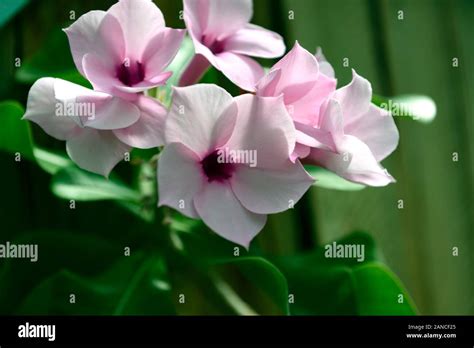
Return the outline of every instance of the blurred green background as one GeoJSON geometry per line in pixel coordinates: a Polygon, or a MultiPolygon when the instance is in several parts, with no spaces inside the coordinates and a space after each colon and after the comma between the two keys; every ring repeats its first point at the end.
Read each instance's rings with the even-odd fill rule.
{"type": "MultiPolygon", "coordinates": [[[[433,124],[423,124],[406,117],[396,118],[401,137],[399,149],[383,163],[398,182],[392,186],[349,192],[312,188],[295,209],[272,217],[254,244],[259,253],[274,257],[312,250],[319,245],[344,237],[355,231],[365,231],[373,237],[382,261],[401,279],[421,314],[474,314],[474,240],[473,187],[474,151],[473,130],[474,108],[474,2],[469,0],[254,0],[254,22],[284,35],[289,50],[296,39],[311,52],[321,45],[326,57],[335,67],[339,87],[349,82],[352,68],[372,82],[374,93],[386,96],[405,94],[424,94],[434,98],[439,112],[433,124]],[[459,248],[459,256],[453,256],[453,247],[459,248]],[[342,66],[345,58],[349,58],[349,67],[342,66]],[[453,58],[458,58],[459,66],[453,67],[453,58]],[[452,161],[453,153],[457,153],[459,161],[452,161]],[[403,209],[399,209],[399,200],[403,200],[403,209]]],[[[211,287],[208,277],[215,282],[219,270],[199,272],[183,261],[170,264],[157,253],[151,263],[146,250],[161,242],[162,226],[148,224],[112,202],[76,202],[76,209],[69,209],[69,202],[53,195],[50,188],[51,176],[29,161],[15,162],[12,153],[0,152],[1,173],[0,242],[9,240],[40,241],[40,262],[0,260],[0,313],[136,313],[123,308],[146,308],[139,313],[147,314],[176,312],[167,302],[170,298],[168,282],[158,283],[165,272],[181,290],[172,290],[171,298],[178,298],[181,293],[191,293],[192,305],[176,311],[183,314],[227,314],[226,310],[209,299],[224,294],[233,297],[226,284],[211,287]],[[142,269],[157,275],[154,284],[168,299],[153,304],[139,304],[146,296],[132,296],[136,289],[143,288],[137,275],[142,269]],[[67,298],[71,292],[80,293],[74,311],[53,303],[58,298],[67,298]],[[118,268],[109,267],[113,261],[119,264],[124,247],[130,247],[134,256],[118,268]],[[77,278],[77,273],[95,280],[91,282],[77,278]],[[104,306],[98,309],[93,303],[100,300],[104,306]]],[[[107,9],[115,1],[95,0],[0,0],[0,100],[16,100],[25,105],[30,84],[39,76],[55,76],[81,82],[74,70],[65,35],[59,31],[88,10],[107,9]]],[[[259,313],[274,313],[268,299],[281,303],[275,290],[262,289],[251,291],[241,284],[236,291],[256,307],[259,313]]],[[[168,27],[184,27],[180,17],[181,1],[161,0],[156,2],[165,15],[168,27]]],[[[35,126],[34,141],[47,149],[64,150],[64,143],[51,139],[35,126]]],[[[346,302],[341,307],[311,310],[311,302],[302,314],[354,314],[346,302]]],[[[125,182],[133,182],[137,176],[128,170],[129,164],[123,163],[116,170],[125,182]]],[[[252,274],[257,279],[267,276],[265,264],[253,265],[250,258],[248,264],[239,265],[240,272],[262,268],[264,276],[252,274]]],[[[307,296],[331,296],[307,282],[307,296]]],[[[218,80],[221,85],[232,88],[221,75],[212,70],[206,78],[218,80]]],[[[235,275],[231,265],[223,272],[239,286],[240,275],[235,275]]],[[[316,258],[304,264],[310,274],[321,260],[316,258]]],[[[388,305],[379,309],[378,314],[397,314],[388,305]]],[[[281,282],[279,273],[271,272],[269,284],[281,282]]],[[[288,276],[290,290],[301,279],[288,276]]],[[[248,313],[244,305],[235,300],[242,313],[248,313]]],[[[331,302],[330,298],[313,301],[320,303],[331,302]]],[[[369,242],[367,235],[355,236],[369,242]]]]}

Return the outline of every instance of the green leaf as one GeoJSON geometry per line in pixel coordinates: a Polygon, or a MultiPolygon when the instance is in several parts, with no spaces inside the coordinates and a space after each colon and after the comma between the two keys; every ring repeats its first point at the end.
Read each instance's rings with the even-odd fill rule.
{"type": "Polygon", "coordinates": [[[0,103],[0,116],[2,119],[2,126],[0,129],[0,150],[12,153],[19,153],[28,160],[36,161],[41,168],[50,174],[54,174],[60,169],[72,165],[72,161],[62,154],[49,151],[35,146],[32,136],[29,122],[21,119],[25,111],[21,104],[15,101],[6,101],[0,103]]]}
{"type": "Polygon", "coordinates": [[[67,270],[62,270],[48,278],[33,288],[21,305],[16,313],[26,315],[48,314],[59,315],[151,315],[176,314],[171,297],[170,287],[162,258],[149,256],[139,253],[133,256],[124,256],[111,267],[97,276],[91,277],[81,276],[67,270]],[[70,304],[70,298],[71,293],[75,296],[75,304],[70,304]]]}
{"type": "Polygon", "coordinates": [[[399,117],[404,118],[408,117],[413,119],[422,123],[430,123],[435,119],[437,111],[436,104],[432,98],[422,95],[401,95],[389,98],[375,95],[373,95],[372,102],[376,105],[386,110],[391,112],[394,117],[399,117]]]}
{"type": "MultiPolygon", "coordinates": [[[[249,304],[249,307],[255,309],[256,312],[262,314],[289,314],[288,291],[288,285],[285,276],[271,263],[263,257],[253,256],[234,256],[226,259],[216,260],[214,265],[221,270],[228,270],[229,266],[234,267],[238,272],[239,277],[234,277],[233,281],[229,281],[236,294],[249,304]]],[[[222,289],[219,285],[222,284],[222,278],[213,278],[218,285],[218,289],[222,289]]],[[[228,294],[231,288],[224,286],[224,295],[228,294]]],[[[249,314],[244,312],[240,314],[249,314]]]]}
{"type": "Polygon", "coordinates": [[[276,258],[273,261],[286,277],[289,285],[289,291],[294,297],[294,303],[290,305],[291,314],[302,315],[416,315],[416,309],[410,297],[397,277],[383,264],[377,260],[377,253],[373,241],[368,234],[356,233],[337,242],[321,247],[310,253],[292,256],[276,258]],[[357,245],[364,248],[364,261],[358,262],[357,257],[349,258],[347,254],[342,258],[331,258],[329,252],[334,246],[338,247],[357,245]]]}
{"type": "Polygon", "coordinates": [[[319,187],[327,189],[339,190],[344,191],[356,191],[364,189],[366,186],[348,181],[341,177],[323,168],[311,165],[305,165],[305,168],[308,173],[316,179],[315,183],[312,185],[319,187]]]}
{"type": "Polygon", "coordinates": [[[69,166],[73,166],[73,162],[67,157],[61,153],[53,152],[40,148],[34,146],[33,151],[36,160],[39,166],[48,173],[52,175],[56,174],[60,170],[69,166]]]}
{"type": "Polygon", "coordinates": [[[212,231],[200,220],[195,220],[176,214],[169,217],[171,221],[170,228],[177,227],[174,231],[172,228],[172,240],[177,248],[190,259],[194,260],[205,267],[215,264],[221,260],[226,260],[233,255],[236,247],[239,251],[239,254],[246,256],[251,255],[244,248],[221,237],[212,231]]]}
{"type": "MultiPolygon", "coordinates": [[[[168,278],[165,262],[163,258],[156,256],[151,258],[147,258],[141,263],[140,267],[132,270],[133,276],[127,284],[126,290],[122,292],[120,299],[115,308],[114,315],[170,315],[176,313],[173,302],[171,299],[171,284],[168,278]]],[[[119,277],[122,277],[122,272],[120,272],[119,277]]]]}
{"type": "MultiPolygon", "coordinates": [[[[83,231],[76,233],[60,231],[37,230],[33,233],[25,234],[20,238],[11,241],[12,244],[21,245],[37,245],[37,262],[32,262],[28,259],[18,259],[8,258],[0,263],[0,282],[2,291],[0,291],[0,314],[10,314],[18,310],[20,303],[24,301],[32,289],[62,270],[66,270],[85,277],[94,277],[105,271],[124,255],[123,245],[116,244],[112,241],[106,240],[95,235],[88,234],[83,231]]],[[[41,306],[40,300],[35,306],[41,306]]]]}
{"type": "Polygon", "coordinates": [[[166,69],[166,71],[171,71],[173,74],[167,82],[165,86],[158,88],[157,95],[158,99],[166,106],[168,107],[171,102],[172,86],[177,86],[181,77],[183,73],[195,54],[194,47],[191,38],[186,36],[183,41],[179,50],[176,56],[170,64],[166,69]]]}
{"type": "Polygon", "coordinates": [[[66,34],[58,26],[52,33],[41,47],[42,48],[31,57],[25,60],[17,71],[16,78],[19,82],[30,84],[43,77],[52,77],[59,78],[88,87],[90,87],[89,83],[78,71],[74,64],[66,34]],[[51,52],[56,52],[53,60],[51,57],[51,52]]]}
{"type": "Polygon", "coordinates": [[[2,0],[0,3],[0,28],[4,25],[13,17],[24,8],[26,4],[28,4],[29,0],[2,0]]]}
{"type": "Polygon", "coordinates": [[[54,194],[61,198],[81,201],[117,200],[121,201],[140,202],[140,194],[136,191],[131,189],[124,183],[114,176],[107,179],[99,175],[82,170],[75,166],[71,166],[60,170],[54,176],[52,180],[51,188],[54,194]]]}
{"type": "Polygon", "coordinates": [[[0,116],[2,125],[0,128],[0,150],[12,153],[20,153],[22,157],[24,157],[30,160],[34,160],[34,154],[33,156],[31,131],[27,122],[20,120],[24,113],[23,107],[18,102],[12,101],[5,101],[0,103],[0,116]]]}
{"type": "Polygon", "coordinates": [[[176,214],[170,216],[172,233],[172,241],[182,254],[196,269],[205,274],[211,274],[211,278],[214,285],[233,310],[233,314],[289,314],[288,307],[288,288],[286,280],[282,273],[270,262],[257,254],[257,250],[253,247],[249,252],[237,245],[222,238],[211,231],[200,220],[193,220],[176,214]]]}

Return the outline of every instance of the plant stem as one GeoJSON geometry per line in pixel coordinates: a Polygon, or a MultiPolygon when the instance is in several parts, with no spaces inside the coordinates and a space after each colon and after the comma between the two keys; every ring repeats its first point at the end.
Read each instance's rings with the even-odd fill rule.
{"type": "Polygon", "coordinates": [[[254,309],[249,306],[246,302],[242,300],[236,292],[230,287],[228,283],[223,280],[216,272],[209,272],[209,276],[214,285],[216,289],[226,302],[238,315],[253,316],[258,314],[254,309]]]}
{"type": "Polygon", "coordinates": [[[203,56],[199,54],[196,54],[188,65],[183,73],[179,82],[179,86],[183,86],[181,87],[192,85],[196,83],[201,79],[208,69],[209,69],[210,65],[207,59],[203,56]]]}

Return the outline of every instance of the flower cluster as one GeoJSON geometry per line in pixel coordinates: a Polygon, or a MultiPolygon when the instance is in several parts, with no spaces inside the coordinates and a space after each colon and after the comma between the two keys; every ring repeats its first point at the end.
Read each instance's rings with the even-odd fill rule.
{"type": "Polygon", "coordinates": [[[49,135],[65,141],[68,154],[77,165],[86,170],[106,176],[131,148],[162,148],[158,163],[159,205],[167,205],[192,218],[199,218],[222,237],[246,247],[265,225],[267,215],[284,211],[292,207],[315,181],[305,170],[303,164],[322,166],[351,181],[372,186],[383,186],[395,181],[379,163],[398,146],[398,132],[392,117],[388,112],[371,104],[372,92],[370,83],[354,71],[352,83],[337,90],[333,69],[319,50],[315,56],[296,43],[293,48],[266,73],[259,63],[250,57],[271,58],[281,57],[286,52],[283,40],[278,34],[249,23],[252,16],[252,0],[184,0],[184,19],[188,33],[194,44],[195,56],[180,79],[180,86],[173,88],[172,104],[169,110],[156,99],[149,97],[146,91],[166,84],[171,74],[166,69],[177,53],[185,36],[186,30],[166,28],[162,13],[151,0],[121,0],[107,11],[92,11],[82,16],[66,30],[75,64],[79,72],[91,83],[93,90],[60,79],[42,78],[33,85],[29,94],[25,119],[35,122],[49,135]],[[211,84],[195,84],[210,65],[220,71],[231,81],[247,93],[233,97],[221,87],[211,84]],[[57,110],[74,110],[64,115],[57,110]]]}

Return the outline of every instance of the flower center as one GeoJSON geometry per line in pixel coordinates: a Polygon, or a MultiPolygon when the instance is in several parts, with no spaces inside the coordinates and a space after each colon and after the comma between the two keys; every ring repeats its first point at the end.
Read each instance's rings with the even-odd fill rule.
{"type": "Polygon", "coordinates": [[[134,85],[143,81],[145,76],[144,66],[139,62],[132,62],[127,60],[123,63],[117,67],[117,76],[120,81],[125,85],[130,87],[134,85]]]}
{"type": "Polygon", "coordinates": [[[216,150],[205,157],[201,162],[202,168],[204,173],[207,177],[209,182],[217,181],[222,182],[231,178],[235,170],[235,165],[231,163],[225,163],[225,157],[223,153],[221,157],[221,151],[216,150]]]}
{"type": "Polygon", "coordinates": [[[210,49],[213,54],[218,54],[223,52],[225,47],[225,44],[223,40],[219,40],[213,39],[205,35],[204,34],[200,42],[202,42],[210,49]]]}

